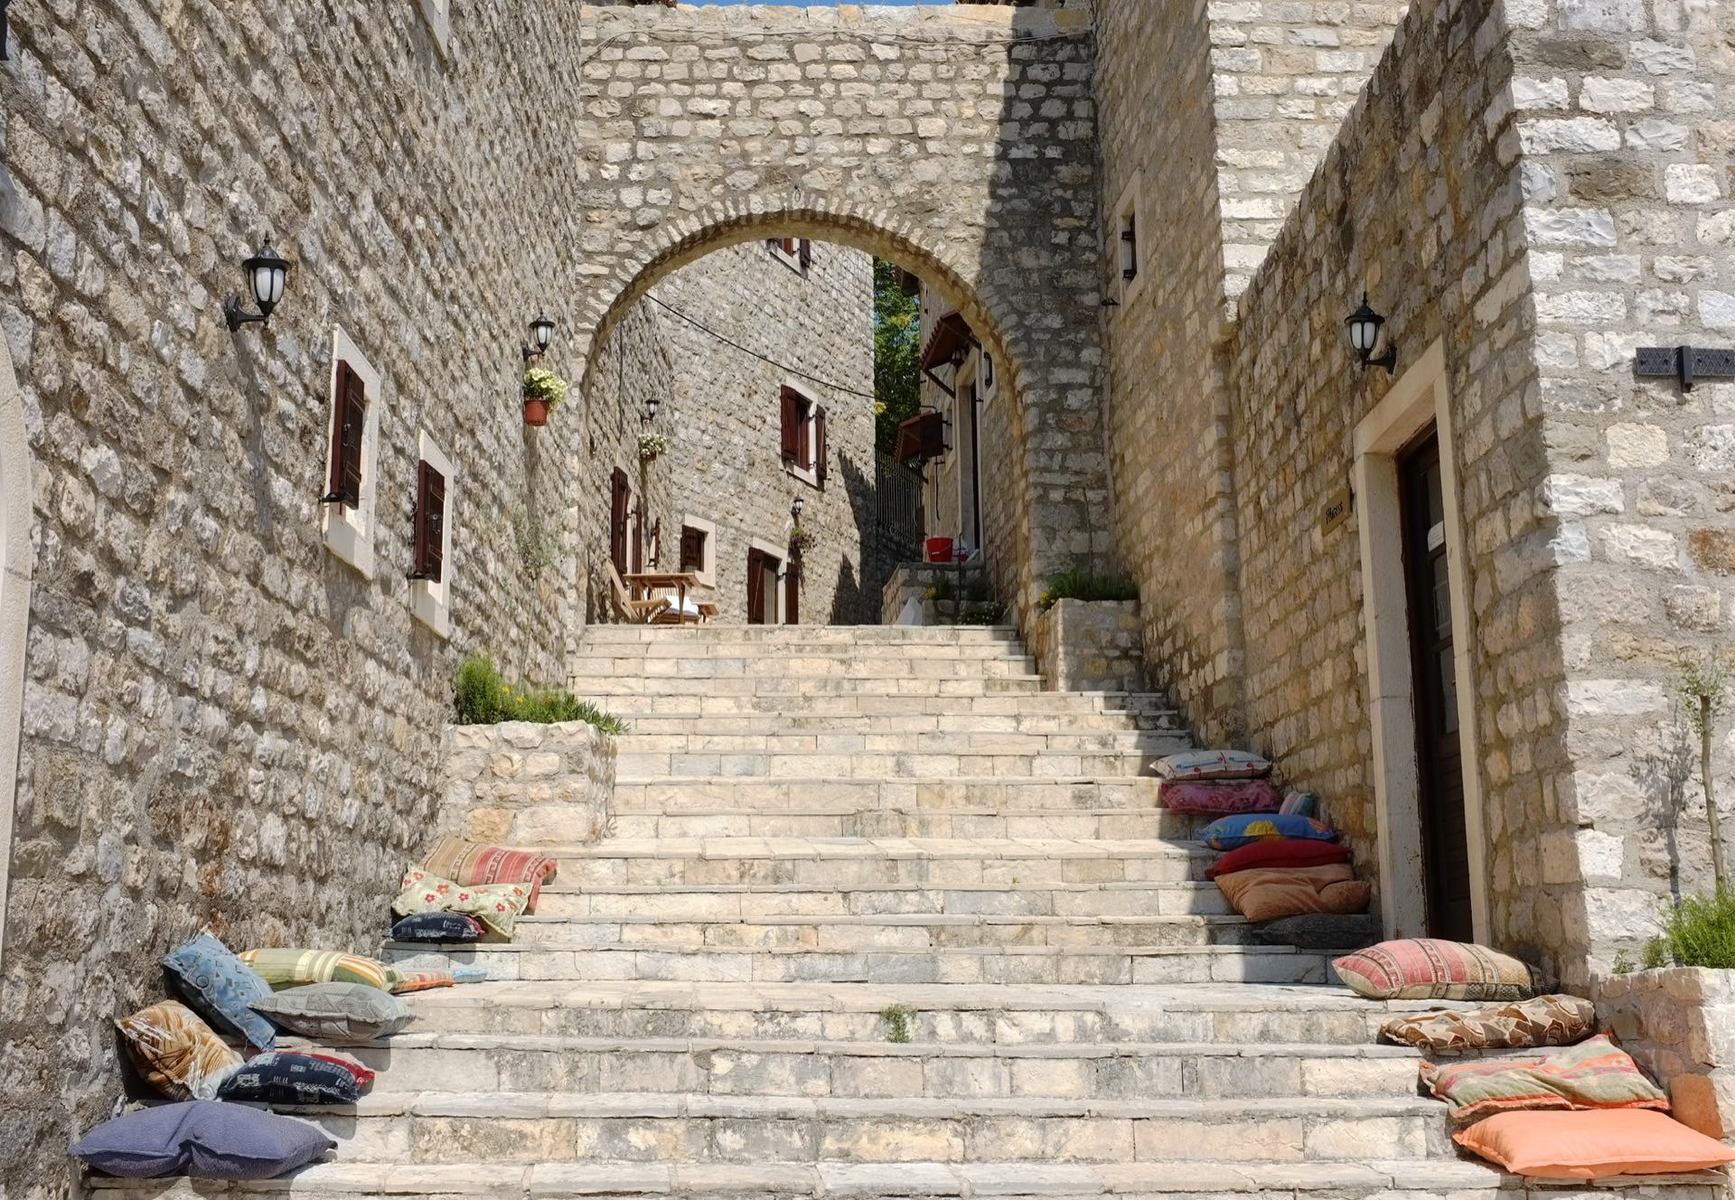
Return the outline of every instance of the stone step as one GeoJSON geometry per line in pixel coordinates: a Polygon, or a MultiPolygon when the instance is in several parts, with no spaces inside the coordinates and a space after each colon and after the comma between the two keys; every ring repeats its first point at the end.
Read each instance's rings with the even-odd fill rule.
{"type": "Polygon", "coordinates": [[[526,1163],[607,1159],[696,1162],[831,1161],[897,1163],[917,1161],[1134,1162],[1211,1160],[1254,1163],[1455,1157],[1441,1103],[1418,1097],[1075,1100],[1035,1097],[853,1099],[652,1093],[488,1092],[444,1091],[367,1094],[352,1108],[283,1108],[326,1129],[339,1142],[338,1157],[377,1161],[409,1158],[422,1163],[471,1161],[526,1163]]]}
{"type": "Polygon", "coordinates": [[[971,749],[942,752],[784,750],[765,752],[635,752],[622,746],[617,759],[618,779],[627,782],[660,782],[675,778],[705,777],[806,779],[823,778],[892,778],[944,780],[956,776],[997,778],[1082,779],[1104,777],[1136,777],[1148,774],[1153,759],[1190,747],[1190,739],[1181,734],[1151,734],[1143,751],[1007,752],[971,749]]]}
{"type": "Polygon", "coordinates": [[[801,646],[831,642],[863,646],[920,646],[940,648],[976,645],[1021,645],[1015,626],[888,626],[884,625],[770,626],[710,622],[702,626],[649,626],[618,624],[587,625],[581,637],[585,645],[701,646],[722,642],[738,642],[747,644],[801,646]]]}
{"type": "Polygon", "coordinates": [[[544,1091],[576,1093],[640,1092],[864,1098],[1042,1097],[1076,1099],[1223,1099],[1285,1096],[1338,1098],[1402,1096],[1415,1093],[1420,1056],[1408,1047],[1321,1045],[1246,1046],[1216,1043],[1082,1043],[1012,1046],[985,1044],[892,1042],[887,1035],[868,1042],[662,1038],[590,1038],[501,1034],[398,1034],[387,1041],[348,1050],[379,1072],[374,1095],[463,1088],[474,1093],[544,1091]]]}
{"type": "Polygon", "coordinates": [[[871,915],[891,913],[929,913],[1080,916],[1155,915],[1230,915],[1228,903],[1215,883],[1073,884],[1011,890],[998,886],[927,887],[923,885],[881,886],[788,886],[716,885],[704,887],[661,885],[591,889],[572,887],[557,879],[542,889],[537,915],[550,917],[635,915],[675,920],[749,918],[774,915],[871,915]]]}
{"type": "Polygon", "coordinates": [[[1649,1200],[1724,1200],[1728,1180],[1720,1172],[1658,1177],[1631,1176],[1595,1184],[1523,1180],[1477,1162],[1442,1158],[1257,1164],[1203,1160],[1106,1164],[1038,1162],[906,1162],[884,1165],[835,1161],[732,1164],[626,1161],[503,1163],[488,1160],[427,1163],[342,1161],[317,1164],[285,1179],[243,1183],[165,1179],[90,1179],[93,1195],[171,1200],[194,1200],[215,1195],[340,1197],[391,1196],[415,1200],[469,1196],[508,1200],[577,1200],[581,1197],[674,1197],[680,1200],[720,1200],[724,1197],[832,1200],[933,1200],[989,1196],[1002,1200],[1106,1200],[1110,1197],[1268,1197],[1272,1200],[1570,1200],[1620,1195],[1649,1200]]]}
{"type": "Polygon", "coordinates": [[[793,781],[751,777],[698,776],[616,781],[614,810],[621,812],[726,810],[780,812],[831,810],[860,812],[886,808],[910,811],[1047,811],[1072,809],[1128,811],[1153,809],[1159,802],[1159,781],[1145,775],[1065,780],[956,776],[940,779],[810,777],[793,781]]]}
{"type": "Polygon", "coordinates": [[[1022,690],[1015,693],[927,695],[872,694],[864,691],[805,696],[785,693],[722,695],[704,693],[681,695],[651,688],[634,694],[616,694],[609,699],[610,710],[635,720],[643,716],[714,717],[771,715],[792,720],[805,716],[888,717],[939,717],[943,718],[1061,716],[1080,714],[1112,714],[1140,718],[1173,717],[1165,697],[1156,694],[1115,692],[1081,693],[1022,690]]]}
{"type": "Polygon", "coordinates": [[[1087,753],[1151,757],[1169,752],[1186,736],[1178,731],[1165,732],[1125,730],[1089,732],[1074,730],[1046,733],[962,731],[944,727],[930,731],[869,731],[859,727],[807,732],[768,727],[751,733],[725,733],[713,730],[703,721],[691,732],[653,732],[636,720],[629,731],[618,738],[619,751],[624,754],[800,754],[903,755],[907,754],[1034,755],[1074,756],[1087,753]]]}
{"type": "Polygon", "coordinates": [[[484,968],[494,980],[664,980],[706,982],[785,982],[1131,984],[1236,982],[1321,983],[1330,980],[1329,955],[1277,947],[1139,944],[1102,946],[957,945],[931,949],[883,948],[845,950],[771,946],[748,949],[708,946],[673,949],[594,946],[574,941],[531,945],[487,943],[444,949],[386,943],[379,953],[385,961],[410,969],[442,970],[458,966],[484,968]]]}
{"type": "Polygon", "coordinates": [[[1056,883],[1169,882],[1198,880],[1217,855],[1198,843],[1158,840],[871,838],[751,838],[709,837],[673,839],[612,839],[595,846],[547,848],[559,864],[559,878],[564,884],[589,888],[619,884],[807,884],[819,886],[992,884],[1010,888],[1049,886],[1056,883]]]}
{"type": "Polygon", "coordinates": [[[861,640],[816,628],[811,636],[799,641],[768,642],[729,637],[698,640],[618,642],[582,637],[576,653],[591,658],[628,658],[640,661],[702,662],[708,659],[776,660],[780,659],[847,658],[859,661],[925,661],[992,662],[1029,656],[1027,648],[1017,640],[935,641],[903,641],[861,640]]]}
{"type": "Polygon", "coordinates": [[[759,809],[707,809],[666,812],[616,806],[609,835],[622,838],[751,837],[872,837],[1146,839],[1193,837],[1206,819],[1155,808],[1124,811],[1077,809],[992,810],[968,809],[937,811],[886,808],[774,811],[759,809]]]}
{"type": "Polygon", "coordinates": [[[986,677],[972,674],[956,678],[915,677],[907,673],[889,671],[871,676],[818,673],[806,676],[650,677],[635,673],[601,676],[576,674],[569,677],[569,689],[613,709],[620,708],[617,698],[635,696],[679,697],[687,702],[682,708],[690,707],[692,697],[774,697],[785,703],[791,697],[853,695],[883,697],[950,698],[1039,694],[1042,684],[1041,675],[1027,674],[986,677]]]}
{"type": "Polygon", "coordinates": [[[475,984],[415,994],[412,1033],[498,1033],[621,1038],[694,1038],[873,1042],[888,1037],[887,1011],[900,1010],[915,1043],[1019,1046],[1084,1043],[1320,1044],[1368,1046],[1393,1014],[1475,1006],[1445,1002],[1367,1002],[1340,988],[1259,984],[1205,985],[1099,986],[716,982],[589,980],[475,984]]]}
{"type": "Polygon", "coordinates": [[[690,712],[632,716],[630,736],[702,735],[712,737],[757,737],[775,735],[850,733],[866,736],[948,734],[1102,735],[1183,729],[1178,713],[1171,709],[1101,711],[1083,704],[1074,709],[1016,713],[935,712],[931,713],[875,712],[794,713],[775,711],[727,715],[690,712]]]}
{"type": "Polygon", "coordinates": [[[722,680],[761,679],[779,681],[804,678],[969,680],[1024,677],[1036,672],[1035,659],[1027,655],[940,657],[918,654],[865,656],[848,647],[829,654],[803,648],[798,655],[753,653],[740,657],[700,656],[687,657],[575,655],[568,664],[570,678],[604,680],[627,674],[647,679],[722,680]]]}
{"type": "MultiPolygon", "coordinates": [[[[667,915],[563,916],[540,913],[517,920],[511,946],[523,954],[535,949],[766,950],[854,954],[873,951],[924,952],[955,948],[1036,947],[1095,950],[1117,947],[1195,947],[1246,944],[1248,923],[1235,915],[1047,916],[974,914],[775,915],[746,918],[677,918],[667,915]]],[[[387,943],[393,951],[415,951],[417,944],[387,943]]],[[[465,949],[464,943],[441,946],[447,952],[465,949]]]]}

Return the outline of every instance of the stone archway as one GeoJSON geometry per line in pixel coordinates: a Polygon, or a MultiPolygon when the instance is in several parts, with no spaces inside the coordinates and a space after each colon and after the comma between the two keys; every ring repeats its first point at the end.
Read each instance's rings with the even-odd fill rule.
{"type": "Polygon", "coordinates": [[[0,964],[4,964],[6,910],[15,808],[27,630],[30,602],[32,556],[30,534],[32,503],[31,461],[22,402],[7,341],[0,336],[0,964]]]}
{"type": "Polygon", "coordinates": [[[625,308],[672,270],[723,246],[769,236],[804,236],[858,248],[905,266],[945,292],[1010,370],[1001,545],[989,553],[1003,596],[1028,617],[1047,574],[1110,552],[1107,466],[1100,398],[1102,274],[1092,100],[1090,27],[1078,13],[963,5],[959,9],[733,10],[725,24],[706,9],[586,8],[594,49],[586,59],[578,120],[594,153],[574,165],[573,198],[586,224],[573,277],[561,282],[579,322],[577,353],[590,365],[625,308]]]}

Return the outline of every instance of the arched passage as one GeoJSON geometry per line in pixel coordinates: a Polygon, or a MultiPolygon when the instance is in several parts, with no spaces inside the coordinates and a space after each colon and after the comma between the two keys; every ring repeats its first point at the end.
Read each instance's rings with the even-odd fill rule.
{"type": "Polygon", "coordinates": [[[1026,366],[1046,353],[1041,336],[1028,319],[1029,303],[990,284],[976,285],[966,278],[967,263],[948,247],[924,245],[920,231],[884,223],[879,215],[848,205],[755,201],[719,205],[669,225],[591,288],[578,350],[582,355],[581,389],[587,387],[599,357],[624,313],[662,280],[683,267],[725,247],[776,236],[804,237],[857,249],[893,263],[924,279],[961,313],[1001,366],[1008,403],[998,409],[1004,440],[1016,450],[1002,483],[1003,539],[992,565],[1003,594],[1031,604],[1047,574],[1092,550],[1089,523],[1075,523],[1083,514],[1071,509],[1070,500],[1095,493],[1090,472],[1101,467],[1093,445],[1086,443],[1077,457],[1043,453],[1056,447],[1058,430],[1050,412],[1055,400],[1047,374],[1026,366]]]}
{"type": "Polygon", "coordinates": [[[26,643],[31,585],[31,464],[22,403],[7,342],[0,336],[0,966],[5,958],[5,918],[14,821],[26,643]]]}

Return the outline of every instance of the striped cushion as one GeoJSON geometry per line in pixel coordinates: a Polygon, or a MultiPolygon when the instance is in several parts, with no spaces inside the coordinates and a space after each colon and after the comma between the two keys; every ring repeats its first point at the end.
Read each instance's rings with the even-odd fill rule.
{"type": "Polygon", "coordinates": [[[451,971],[430,970],[410,971],[397,969],[395,982],[390,990],[396,995],[438,988],[455,986],[458,981],[451,971]]]}
{"type": "Polygon", "coordinates": [[[1599,1035],[1570,1048],[1543,1055],[1511,1056],[1443,1064],[1425,1061],[1419,1067],[1421,1080],[1432,1094],[1450,1105],[1450,1118],[1465,1124],[1506,1111],[1553,1109],[1596,1109],[1641,1108],[1669,1111],[1669,1097],[1646,1077],[1629,1054],[1614,1046],[1607,1035],[1599,1035]]]}
{"type": "Polygon", "coordinates": [[[238,956],[276,990],[323,983],[356,983],[389,991],[395,971],[377,960],[343,952],[300,949],[254,949],[238,956]]]}
{"type": "Polygon", "coordinates": [[[427,873],[462,885],[483,885],[520,883],[529,885],[529,900],[523,911],[534,913],[542,882],[555,876],[558,865],[557,860],[540,852],[469,842],[452,835],[443,835],[434,842],[420,865],[427,873]]]}
{"type": "Polygon", "coordinates": [[[1336,960],[1332,965],[1343,982],[1361,996],[1373,999],[1427,999],[1505,1001],[1529,999],[1538,991],[1530,968],[1517,959],[1481,946],[1434,939],[1404,939],[1384,943],[1336,960]]]}

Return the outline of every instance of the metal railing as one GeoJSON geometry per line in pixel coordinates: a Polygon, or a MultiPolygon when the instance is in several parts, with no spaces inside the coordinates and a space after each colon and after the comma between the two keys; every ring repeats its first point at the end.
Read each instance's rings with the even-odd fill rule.
{"type": "Polygon", "coordinates": [[[876,458],[876,518],[882,534],[896,545],[913,553],[919,546],[922,532],[919,521],[923,480],[918,472],[881,452],[876,458]]]}

